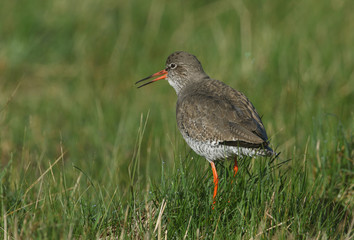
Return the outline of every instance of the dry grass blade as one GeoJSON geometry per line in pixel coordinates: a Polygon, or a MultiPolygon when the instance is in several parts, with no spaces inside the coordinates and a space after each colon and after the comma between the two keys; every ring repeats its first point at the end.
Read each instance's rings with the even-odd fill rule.
{"type": "Polygon", "coordinates": [[[161,207],[157,221],[155,228],[153,233],[155,233],[158,228],[161,224],[162,215],[165,209],[167,202],[167,200],[166,202],[164,198],[161,205],[161,207]]]}
{"type": "Polygon", "coordinates": [[[6,240],[7,238],[7,218],[6,211],[4,206],[3,204],[3,209],[4,217],[3,215],[4,227],[2,229],[4,232],[4,239],[6,240]]]}
{"type": "Polygon", "coordinates": [[[25,197],[30,190],[46,175],[50,170],[51,172],[52,167],[56,165],[63,157],[65,153],[63,151],[62,153],[56,160],[39,178],[33,183],[32,184],[25,192],[23,197],[25,198],[25,197]]]}
{"type": "Polygon", "coordinates": [[[221,217],[221,214],[220,214],[218,219],[217,222],[213,235],[213,239],[216,239],[216,234],[218,227],[219,222],[221,217]]]}
{"type": "MultiPolygon", "coordinates": [[[[8,216],[9,216],[17,212],[30,206],[38,203],[45,200],[45,198],[41,198],[43,199],[38,199],[34,202],[29,203],[8,213],[8,214],[5,215],[8,216]]],[[[58,193],[50,194],[49,198],[50,197],[51,197],[55,196],[60,195],[68,191],[70,191],[74,189],[75,188],[71,187],[63,191],[58,193]]]]}
{"type": "Polygon", "coordinates": [[[129,210],[129,206],[128,205],[125,213],[125,215],[124,222],[120,237],[119,239],[124,239],[125,228],[127,223],[127,219],[129,210]]]}
{"type": "Polygon", "coordinates": [[[190,225],[192,217],[192,215],[189,220],[187,228],[183,239],[186,239],[188,234],[188,232],[190,225]]]}
{"type": "Polygon", "coordinates": [[[354,224],[354,216],[353,219],[352,219],[350,227],[347,234],[345,238],[346,240],[349,239],[347,240],[352,239],[354,238],[354,233],[352,231],[354,224]]]}
{"type": "Polygon", "coordinates": [[[4,106],[0,109],[0,113],[7,107],[15,95],[21,84],[21,80],[17,85],[15,89],[13,91],[11,95],[6,102],[4,106]]]}
{"type": "MultiPolygon", "coordinates": [[[[284,224],[294,219],[294,217],[293,217],[289,219],[288,220],[275,225],[271,227],[270,227],[264,231],[261,232],[256,235],[255,237],[257,237],[271,230],[284,224]]],[[[252,236],[251,240],[254,239],[252,236]]]]}

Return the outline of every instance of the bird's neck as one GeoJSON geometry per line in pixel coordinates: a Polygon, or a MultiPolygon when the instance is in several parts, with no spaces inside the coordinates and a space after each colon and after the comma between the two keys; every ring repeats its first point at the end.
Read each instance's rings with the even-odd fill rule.
{"type": "Polygon", "coordinates": [[[185,87],[183,83],[182,85],[182,81],[184,81],[179,79],[175,80],[171,80],[169,79],[168,81],[169,83],[174,89],[177,95],[179,94],[181,90],[185,87]]]}
{"type": "Polygon", "coordinates": [[[202,74],[188,78],[180,78],[176,76],[176,77],[172,79],[174,80],[168,79],[169,84],[173,87],[177,95],[178,95],[186,89],[188,89],[191,85],[196,84],[200,81],[205,81],[203,80],[208,78],[210,77],[203,72],[203,74],[202,74]]]}

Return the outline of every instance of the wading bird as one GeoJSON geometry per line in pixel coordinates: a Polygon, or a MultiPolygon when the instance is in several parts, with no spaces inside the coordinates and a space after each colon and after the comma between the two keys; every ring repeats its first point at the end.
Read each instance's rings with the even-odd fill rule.
{"type": "Polygon", "coordinates": [[[234,158],[234,177],[238,170],[237,156],[270,156],[274,154],[273,150],[269,146],[267,134],[262,122],[255,108],[245,95],[220,81],[212,79],[205,73],[199,60],[193,55],[182,51],[178,51],[170,55],[167,59],[165,69],[156,73],[137,82],[136,84],[154,77],[156,78],[144,84],[139,86],[139,88],[165,78],[177,93],[176,118],[178,127],[183,137],[189,146],[198,154],[206,158],[211,164],[214,180],[214,191],[213,196],[214,204],[218,186],[218,176],[214,161],[230,158],[234,158]]]}

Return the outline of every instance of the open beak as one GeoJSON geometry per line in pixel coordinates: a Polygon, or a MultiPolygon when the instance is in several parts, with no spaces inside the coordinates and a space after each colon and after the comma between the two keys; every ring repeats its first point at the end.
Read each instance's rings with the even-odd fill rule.
{"type": "Polygon", "coordinates": [[[137,84],[141,82],[149,79],[153,77],[159,76],[161,76],[150,81],[139,86],[138,88],[140,88],[154,82],[162,79],[166,79],[168,73],[165,69],[163,70],[162,70],[154,74],[147,77],[136,82],[135,84],[137,84]]]}

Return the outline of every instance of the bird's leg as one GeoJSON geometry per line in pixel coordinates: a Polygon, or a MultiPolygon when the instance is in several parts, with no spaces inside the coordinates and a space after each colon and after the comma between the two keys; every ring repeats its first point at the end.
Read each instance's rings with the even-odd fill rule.
{"type": "Polygon", "coordinates": [[[234,177],[235,177],[238,171],[238,165],[237,158],[237,154],[235,157],[233,171],[234,169],[234,177]]]}
{"type": "MultiPolygon", "coordinates": [[[[236,154],[234,161],[234,168],[233,166],[234,173],[234,177],[235,177],[238,171],[238,167],[237,156],[236,154]]],[[[231,184],[233,184],[233,180],[231,180],[231,184]]]]}
{"type": "Polygon", "coordinates": [[[215,204],[215,198],[217,193],[218,185],[218,176],[214,162],[211,161],[210,163],[212,168],[214,180],[214,187],[213,200],[213,204],[215,204]]]}

